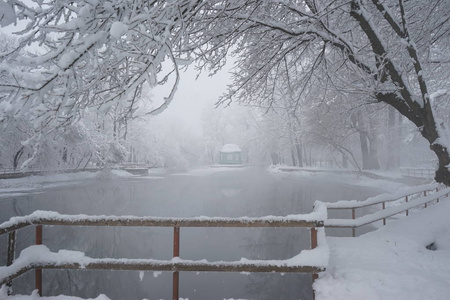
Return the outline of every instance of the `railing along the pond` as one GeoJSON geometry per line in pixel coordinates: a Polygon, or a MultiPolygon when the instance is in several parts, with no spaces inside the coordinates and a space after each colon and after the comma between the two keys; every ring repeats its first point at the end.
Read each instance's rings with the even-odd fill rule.
{"type": "Polygon", "coordinates": [[[405,212],[407,217],[409,214],[409,210],[416,207],[423,206],[426,208],[429,203],[434,202],[439,202],[440,198],[449,196],[450,188],[444,188],[438,184],[429,184],[427,185],[423,185],[412,188],[405,192],[399,192],[392,194],[384,194],[370,198],[363,201],[355,201],[357,200],[345,201],[345,200],[332,203],[325,203],[328,210],[351,210],[352,219],[327,219],[325,222],[325,227],[334,228],[352,228],[352,236],[355,237],[357,228],[382,220],[384,225],[386,225],[386,218],[405,212]],[[356,218],[356,209],[381,204],[381,211],[366,215],[356,218]],[[386,203],[389,202],[400,201],[404,199],[404,202],[396,206],[386,208],[386,203]]]}
{"type": "Polygon", "coordinates": [[[432,168],[419,168],[405,167],[401,167],[400,170],[402,176],[414,177],[419,178],[429,179],[434,178],[436,170],[432,168]]]}
{"type": "Polygon", "coordinates": [[[35,283],[40,295],[42,295],[42,269],[75,269],[165,271],[173,271],[173,299],[179,299],[179,271],[248,272],[273,272],[282,273],[293,272],[313,274],[313,280],[317,277],[317,273],[324,271],[327,263],[328,255],[328,248],[325,241],[324,220],[326,216],[326,206],[317,204],[314,211],[309,214],[280,217],[271,216],[255,218],[246,217],[236,218],[205,217],[189,218],[157,218],[153,217],[62,215],[54,212],[38,211],[30,215],[21,217],[14,217],[0,225],[0,235],[8,234],[7,266],[0,268],[0,286],[6,284],[10,287],[13,279],[32,269],[36,269],[35,283]],[[42,244],[42,237],[43,225],[102,226],[174,227],[173,241],[173,260],[137,259],[118,259],[106,258],[100,259],[85,257],[79,258],[79,255],[74,258],[61,257],[59,253],[50,252],[45,246],[31,246],[22,251],[20,256],[15,260],[16,230],[32,225],[36,226],[36,245],[42,244]],[[275,261],[247,260],[224,262],[193,261],[180,259],[180,227],[297,227],[310,228],[311,240],[311,250],[304,250],[292,259],[275,261]],[[311,255],[318,257],[326,257],[326,263],[308,264],[311,255]],[[306,253],[309,251],[316,251],[313,253],[306,253]]]}

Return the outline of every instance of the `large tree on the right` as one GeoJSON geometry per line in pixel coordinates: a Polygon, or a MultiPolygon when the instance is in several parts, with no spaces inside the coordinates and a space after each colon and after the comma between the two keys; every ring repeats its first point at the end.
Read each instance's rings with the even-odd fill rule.
{"type": "Polygon", "coordinates": [[[448,78],[450,74],[450,0],[334,0],[274,1],[212,1],[205,5],[188,28],[187,48],[203,58],[206,67],[221,68],[230,52],[237,57],[234,83],[222,102],[236,100],[260,104],[264,101],[269,105],[274,99],[274,87],[279,80],[287,80],[306,90],[313,77],[330,77],[331,86],[344,91],[355,98],[386,103],[394,108],[416,125],[438,158],[439,164],[436,174],[436,180],[450,186],[450,144],[447,134],[446,121],[438,120],[433,110],[437,100],[448,98],[450,85],[448,78]]]}

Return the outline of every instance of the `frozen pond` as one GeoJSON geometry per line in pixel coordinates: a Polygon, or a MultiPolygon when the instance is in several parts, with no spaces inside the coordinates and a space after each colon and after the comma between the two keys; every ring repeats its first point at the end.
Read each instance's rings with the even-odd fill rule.
{"type": "MultiPolygon", "coordinates": [[[[344,199],[362,199],[379,194],[380,190],[326,181],[322,178],[289,176],[282,179],[268,173],[263,168],[246,168],[242,169],[219,170],[213,174],[201,171],[157,176],[104,180],[97,179],[79,184],[54,188],[35,193],[0,199],[0,223],[16,215],[25,215],[37,210],[50,210],[66,214],[92,214],[181,217],[200,216],[223,216],[234,217],[245,216],[284,215],[310,212],[315,200],[332,201],[344,199]]],[[[286,259],[309,247],[309,232],[305,229],[274,228],[270,229],[244,228],[181,228],[181,242],[180,257],[185,259],[238,260],[244,257],[250,259],[286,259]]],[[[172,259],[173,228],[134,228],[44,227],[44,242],[53,252],[63,248],[81,251],[92,257],[172,259]]],[[[298,274],[268,274],[206,273],[184,272],[180,274],[180,297],[193,299],[311,299],[311,276],[298,274]]],[[[168,272],[157,273],[145,272],[143,279],[137,271],[67,271],[43,270],[44,295],[65,294],[84,297],[95,297],[102,292],[112,299],[171,299],[172,274],[168,272]]],[[[33,288],[33,274],[29,273],[14,281],[14,293],[30,293],[33,288]]],[[[33,232],[29,228],[18,232],[18,251],[33,242],[33,232]]],[[[5,265],[6,237],[1,236],[0,265],[5,265]]]]}

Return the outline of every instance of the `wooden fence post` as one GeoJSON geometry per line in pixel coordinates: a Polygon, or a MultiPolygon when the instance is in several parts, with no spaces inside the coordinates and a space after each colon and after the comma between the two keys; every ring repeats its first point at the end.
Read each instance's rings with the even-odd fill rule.
{"type": "MultiPolygon", "coordinates": [[[[312,229],[311,227],[311,249],[312,249],[316,248],[318,244],[317,237],[317,229],[313,227],[312,229]]],[[[314,281],[318,278],[318,274],[314,274],[316,273],[312,274],[312,284],[314,284],[314,281]]],[[[313,289],[313,300],[315,300],[315,295],[314,286],[313,289]]]]}
{"type": "MultiPolygon", "coordinates": [[[[436,192],[440,191],[439,190],[439,186],[436,187],[436,192]]],[[[436,203],[439,203],[440,200],[438,196],[436,203]]]]}
{"type": "MultiPolygon", "coordinates": [[[[180,247],[180,228],[178,227],[174,227],[174,232],[173,253],[173,257],[179,257],[180,247]]],[[[172,299],[175,300],[179,300],[179,273],[180,272],[177,271],[173,272],[173,294],[172,299]]]]}
{"type": "MultiPolygon", "coordinates": [[[[352,219],[355,220],[356,216],[356,209],[354,208],[352,208],[352,219]]],[[[355,237],[356,235],[356,229],[354,226],[352,229],[352,237],[355,237]]]]}
{"type": "MultiPolygon", "coordinates": [[[[8,266],[12,265],[13,262],[15,258],[15,253],[16,235],[16,231],[13,231],[8,234],[7,259],[7,261],[6,265],[8,266]]],[[[12,288],[12,281],[11,281],[6,284],[7,288],[7,294],[10,295],[11,295],[12,291],[11,286],[12,288]]]]}
{"type": "MultiPolygon", "coordinates": [[[[424,191],[424,197],[428,196],[427,195],[427,191],[424,191]]],[[[427,208],[427,203],[425,203],[424,207],[427,208]]]]}
{"type": "MultiPolygon", "coordinates": [[[[35,289],[37,289],[40,296],[42,297],[42,269],[36,269],[35,272],[35,289]]],[[[36,239],[35,245],[40,245],[42,244],[42,240],[43,230],[42,225],[37,225],[35,229],[36,239]]]]}
{"type": "Polygon", "coordinates": [[[315,228],[311,228],[311,249],[312,249],[316,248],[318,244],[317,237],[317,230],[315,228]]]}
{"type": "MultiPolygon", "coordinates": [[[[408,203],[408,196],[406,196],[405,199],[406,203],[408,203]]],[[[409,210],[406,210],[406,216],[410,215],[409,214],[409,210]]]]}

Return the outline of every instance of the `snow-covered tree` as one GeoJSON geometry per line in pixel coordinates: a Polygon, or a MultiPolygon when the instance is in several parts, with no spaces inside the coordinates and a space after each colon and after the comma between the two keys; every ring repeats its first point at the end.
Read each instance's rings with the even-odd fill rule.
{"type": "Polygon", "coordinates": [[[437,64],[448,70],[448,58],[443,50],[448,48],[450,24],[450,2],[438,0],[424,1],[357,0],[345,1],[306,0],[302,1],[215,1],[202,11],[191,32],[202,31],[202,35],[190,35],[194,45],[202,45],[201,50],[206,65],[220,66],[231,51],[238,56],[234,86],[223,102],[234,98],[254,102],[266,99],[272,94],[270,82],[277,80],[288,55],[288,70],[304,70],[295,84],[302,84],[321,66],[329,68],[328,76],[333,77],[334,84],[350,93],[370,95],[372,99],[392,106],[417,126],[439,160],[439,168],[436,174],[437,181],[450,185],[450,173],[447,167],[450,162],[446,124],[437,120],[433,111],[432,102],[437,92],[442,89],[448,90],[448,81],[433,76],[437,64]],[[357,76],[358,80],[343,82],[338,78],[348,78],[350,73],[357,76]]]}
{"type": "MultiPolygon", "coordinates": [[[[58,127],[79,118],[87,107],[95,107],[104,114],[120,101],[133,112],[143,86],[166,82],[171,73],[177,78],[179,65],[193,58],[200,59],[200,63],[213,72],[223,67],[230,53],[237,56],[234,84],[223,102],[236,99],[254,104],[270,101],[272,82],[279,80],[281,72],[288,71],[293,84],[305,87],[316,70],[326,70],[334,85],[347,93],[369,95],[373,101],[383,102],[393,107],[414,124],[427,141],[439,160],[436,180],[450,186],[450,172],[447,167],[450,163],[447,123],[436,119],[433,103],[449,95],[448,70],[448,52],[450,37],[450,2],[441,0],[308,0],[298,1],[208,0],[155,1],[135,0],[108,0],[102,1],[74,0],[35,0],[31,6],[17,0],[1,1],[2,15],[1,25],[6,25],[20,18],[26,25],[18,49],[1,56],[2,62],[7,59],[21,63],[25,69],[11,68],[1,64],[0,71],[4,79],[0,85],[1,99],[12,107],[5,119],[24,111],[30,111],[36,132],[58,127]],[[33,54],[22,55],[19,50],[35,46],[40,45],[33,54]],[[437,70],[446,76],[435,76],[437,70]],[[169,71],[163,61],[169,61],[169,71]]],[[[160,112],[171,99],[172,93],[163,103],[156,106],[154,112],[160,112]]]]}
{"type": "MultiPolygon", "coordinates": [[[[121,106],[120,119],[131,114],[137,109],[143,88],[165,82],[172,73],[178,79],[179,55],[174,54],[176,44],[182,36],[184,24],[197,9],[195,1],[131,1],[127,0],[99,1],[72,1],[58,0],[25,2],[13,0],[1,1],[0,3],[2,13],[0,25],[4,26],[16,22],[25,28],[19,29],[20,41],[18,46],[1,53],[0,73],[2,77],[0,84],[0,92],[3,106],[9,109],[0,110],[0,120],[5,122],[19,115],[27,114],[33,125],[36,137],[46,134],[54,129],[71,123],[83,117],[86,109],[96,109],[99,113],[106,115],[116,108],[121,106]],[[16,67],[12,68],[9,62],[13,62],[16,67]]],[[[154,107],[148,114],[156,114],[163,110],[172,99],[175,88],[161,103],[156,103],[154,107]]]]}

